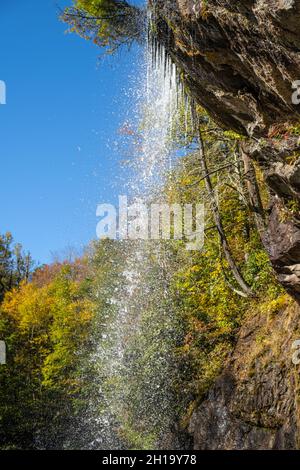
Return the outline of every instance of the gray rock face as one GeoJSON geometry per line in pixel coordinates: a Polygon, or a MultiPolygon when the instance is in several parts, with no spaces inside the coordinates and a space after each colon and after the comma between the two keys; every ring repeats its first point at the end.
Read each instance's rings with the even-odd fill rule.
{"type": "Polygon", "coordinates": [[[278,279],[290,294],[299,301],[300,299],[300,272],[298,268],[300,261],[300,216],[299,212],[300,188],[300,166],[298,156],[293,163],[287,163],[288,157],[293,154],[296,156],[300,149],[298,137],[292,137],[282,141],[266,142],[262,143],[258,142],[248,144],[247,149],[250,156],[259,163],[264,172],[265,180],[269,187],[271,193],[270,206],[270,213],[268,219],[268,226],[263,241],[269,255],[274,268],[278,275],[278,279]]]}
{"type": "Polygon", "coordinates": [[[226,127],[250,135],[265,135],[267,129],[275,123],[280,123],[300,119],[300,106],[292,105],[292,83],[296,80],[300,80],[300,3],[296,1],[260,1],[242,0],[236,3],[229,0],[208,0],[204,1],[184,0],[156,0],[158,19],[158,32],[160,41],[164,43],[168,51],[185,75],[185,79],[197,102],[207,109],[215,119],[226,127]]]}
{"type": "Polygon", "coordinates": [[[265,244],[269,252],[270,258],[277,273],[279,280],[289,293],[299,300],[300,298],[300,275],[299,264],[300,242],[300,224],[293,220],[281,221],[280,212],[281,204],[275,201],[273,205],[272,211],[270,216],[268,229],[265,240],[265,244]]]}
{"type": "Polygon", "coordinates": [[[295,304],[281,311],[279,315],[270,321],[265,315],[258,315],[245,323],[242,329],[232,358],[228,363],[225,371],[210,391],[207,398],[194,413],[190,422],[189,430],[194,440],[194,448],[198,450],[211,449],[294,449],[298,448],[299,426],[299,413],[297,396],[298,390],[297,384],[299,372],[298,367],[292,364],[291,355],[291,347],[299,319],[299,306],[295,304]],[[262,332],[267,333],[266,337],[262,337],[262,332]]]}
{"type": "Polygon", "coordinates": [[[244,323],[234,352],[221,376],[192,417],[189,428],[196,449],[299,449],[299,370],[291,362],[291,346],[294,339],[299,339],[300,261],[300,139],[290,128],[299,124],[300,106],[292,103],[293,82],[300,79],[300,1],[296,0],[169,0],[150,0],[155,8],[157,38],[165,47],[176,64],[196,103],[202,105],[221,126],[231,129],[248,137],[244,150],[260,166],[270,190],[270,204],[267,230],[264,236],[264,243],[280,281],[286,289],[298,301],[283,309],[270,319],[266,313],[259,313],[244,323]]]}
{"type": "Polygon", "coordinates": [[[157,35],[178,67],[195,101],[204,107],[218,123],[224,127],[249,136],[248,152],[250,157],[258,162],[262,169],[271,194],[269,225],[264,241],[280,281],[292,296],[300,300],[300,280],[298,266],[300,262],[300,139],[284,131],[300,121],[300,106],[292,103],[293,82],[300,79],[300,2],[296,0],[243,0],[236,2],[229,0],[150,0],[155,7],[157,35]],[[278,129],[276,138],[269,137],[274,129],[278,129]],[[296,159],[291,163],[293,153],[296,159]]]}

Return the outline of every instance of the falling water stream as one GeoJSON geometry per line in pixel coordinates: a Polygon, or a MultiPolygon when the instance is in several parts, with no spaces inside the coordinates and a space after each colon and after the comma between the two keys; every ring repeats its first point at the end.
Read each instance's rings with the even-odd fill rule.
{"type": "MultiPolygon", "coordinates": [[[[172,426],[173,414],[169,411],[173,398],[167,386],[168,379],[172,377],[174,366],[169,350],[180,335],[180,327],[173,307],[168,297],[168,274],[164,271],[168,254],[160,241],[154,242],[138,240],[134,242],[120,242],[120,262],[122,269],[118,281],[111,291],[106,314],[102,314],[99,330],[95,340],[97,345],[91,360],[96,369],[98,378],[94,391],[90,397],[88,411],[85,421],[85,429],[89,428],[89,441],[84,443],[85,447],[96,449],[115,449],[125,447],[120,430],[124,424],[119,417],[128,415],[127,403],[134,400],[139,401],[136,414],[141,424],[138,433],[146,435],[144,446],[158,446],[157,437],[151,441],[151,428],[160,429],[160,436],[165,435],[172,426]],[[147,316],[154,304],[159,314],[158,318],[149,316],[153,330],[153,356],[149,359],[149,363],[135,364],[135,354],[132,350],[143,348],[143,329],[149,320],[147,316]],[[137,394],[123,387],[129,371],[136,382],[133,387],[137,394]],[[142,403],[140,398],[141,375],[143,375],[143,384],[142,403]],[[163,349],[163,353],[155,352],[155,340],[159,348],[163,349]],[[165,340],[163,348],[158,344],[165,340]],[[120,377],[125,378],[120,386],[120,377]],[[149,413],[153,415],[149,420],[149,413]]],[[[135,158],[134,175],[129,184],[129,197],[133,201],[148,203],[159,191],[176,158],[172,142],[172,131],[176,124],[179,106],[186,98],[175,67],[163,47],[152,37],[150,32],[141,67],[141,80],[136,94],[138,97],[136,107],[142,123],[142,143],[135,158]]],[[[149,15],[149,28],[151,29],[151,16],[149,15]]],[[[104,294],[99,291],[99,296],[104,294]]]]}

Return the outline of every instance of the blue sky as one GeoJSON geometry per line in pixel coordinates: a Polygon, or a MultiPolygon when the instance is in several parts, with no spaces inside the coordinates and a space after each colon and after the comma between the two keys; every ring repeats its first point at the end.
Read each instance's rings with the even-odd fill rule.
{"type": "Polygon", "coordinates": [[[68,246],[79,248],[94,238],[97,221],[95,214],[97,203],[110,202],[116,203],[118,194],[124,194],[124,171],[120,167],[120,161],[124,159],[124,153],[120,148],[118,131],[130,114],[132,101],[127,91],[132,86],[139,69],[138,60],[141,52],[136,48],[129,53],[125,52],[112,58],[98,60],[101,50],[73,34],[65,34],[66,25],[58,21],[57,6],[70,5],[71,1],[49,0],[0,0],[0,79],[7,83],[7,105],[0,105],[0,233],[10,230],[16,241],[21,242],[26,250],[30,250],[35,260],[42,263],[51,261],[51,252],[61,252],[68,246]]]}

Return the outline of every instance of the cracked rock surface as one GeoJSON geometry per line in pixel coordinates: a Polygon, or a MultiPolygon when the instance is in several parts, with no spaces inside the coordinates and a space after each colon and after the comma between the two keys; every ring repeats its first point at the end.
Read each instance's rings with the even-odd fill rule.
{"type": "Polygon", "coordinates": [[[283,308],[272,319],[265,313],[251,313],[242,326],[235,349],[223,372],[204,400],[193,413],[189,426],[195,449],[299,449],[299,370],[291,363],[291,343],[299,337],[300,263],[300,138],[295,131],[300,121],[300,105],[292,104],[293,82],[300,80],[300,0],[154,0],[149,0],[155,5],[156,31],[158,41],[163,44],[178,68],[195,102],[205,108],[218,124],[246,136],[244,151],[259,165],[270,191],[270,203],[263,241],[279,280],[296,301],[283,308]]]}
{"type": "Polygon", "coordinates": [[[292,103],[293,83],[300,79],[300,0],[241,0],[237,2],[230,0],[154,0],[158,41],[163,43],[179,70],[194,100],[205,108],[220,125],[249,137],[248,155],[260,165],[270,190],[270,215],[264,243],[280,281],[291,295],[300,301],[300,280],[298,267],[300,260],[300,139],[290,130],[300,122],[300,106],[292,103]],[[269,137],[274,129],[278,130],[276,138],[269,137]],[[293,154],[296,158],[291,162],[293,154]]]}

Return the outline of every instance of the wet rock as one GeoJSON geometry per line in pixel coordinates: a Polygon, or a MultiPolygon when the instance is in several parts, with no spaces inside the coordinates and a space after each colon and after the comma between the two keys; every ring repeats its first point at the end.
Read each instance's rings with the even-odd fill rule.
{"type": "Polygon", "coordinates": [[[300,8],[299,2],[285,1],[245,1],[235,2],[223,0],[208,0],[204,2],[191,0],[156,0],[157,21],[159,40],[164,43],[173,59],[185,74],[185,79],[196,101],[208,110],[217,121],[226,127],[245,134],[258,136],[265,135],[271,125],[292,120],[297,121],[300,117],[300,106],[292,104],[292,83],[300,78],[300,34],[299,30],[300,8]]]}
{"type": "Polygon", "coordinates": [[[290,128],[300,120],[300,106],[292,103],[293,82],[300,79],[300,2],[291,0],[246,0],[235,2],[228,0],[155,0],[157,36],[181,71],[181,75],[195,101],[204,107],[219,124],[249,137],[248,155],[260,165],[271,193],[270,218],[264,242],[280,281],[293,296],[299,300],[299,272],[291,267],[300,263],[299,227],[300,211],[300,146],[299,137],[291,134],[290,128]],[[268,138],[275,128],[277,133],[276,139],[268,138]],[[294,153],[295,161],[291,162],[294,153]]]}

